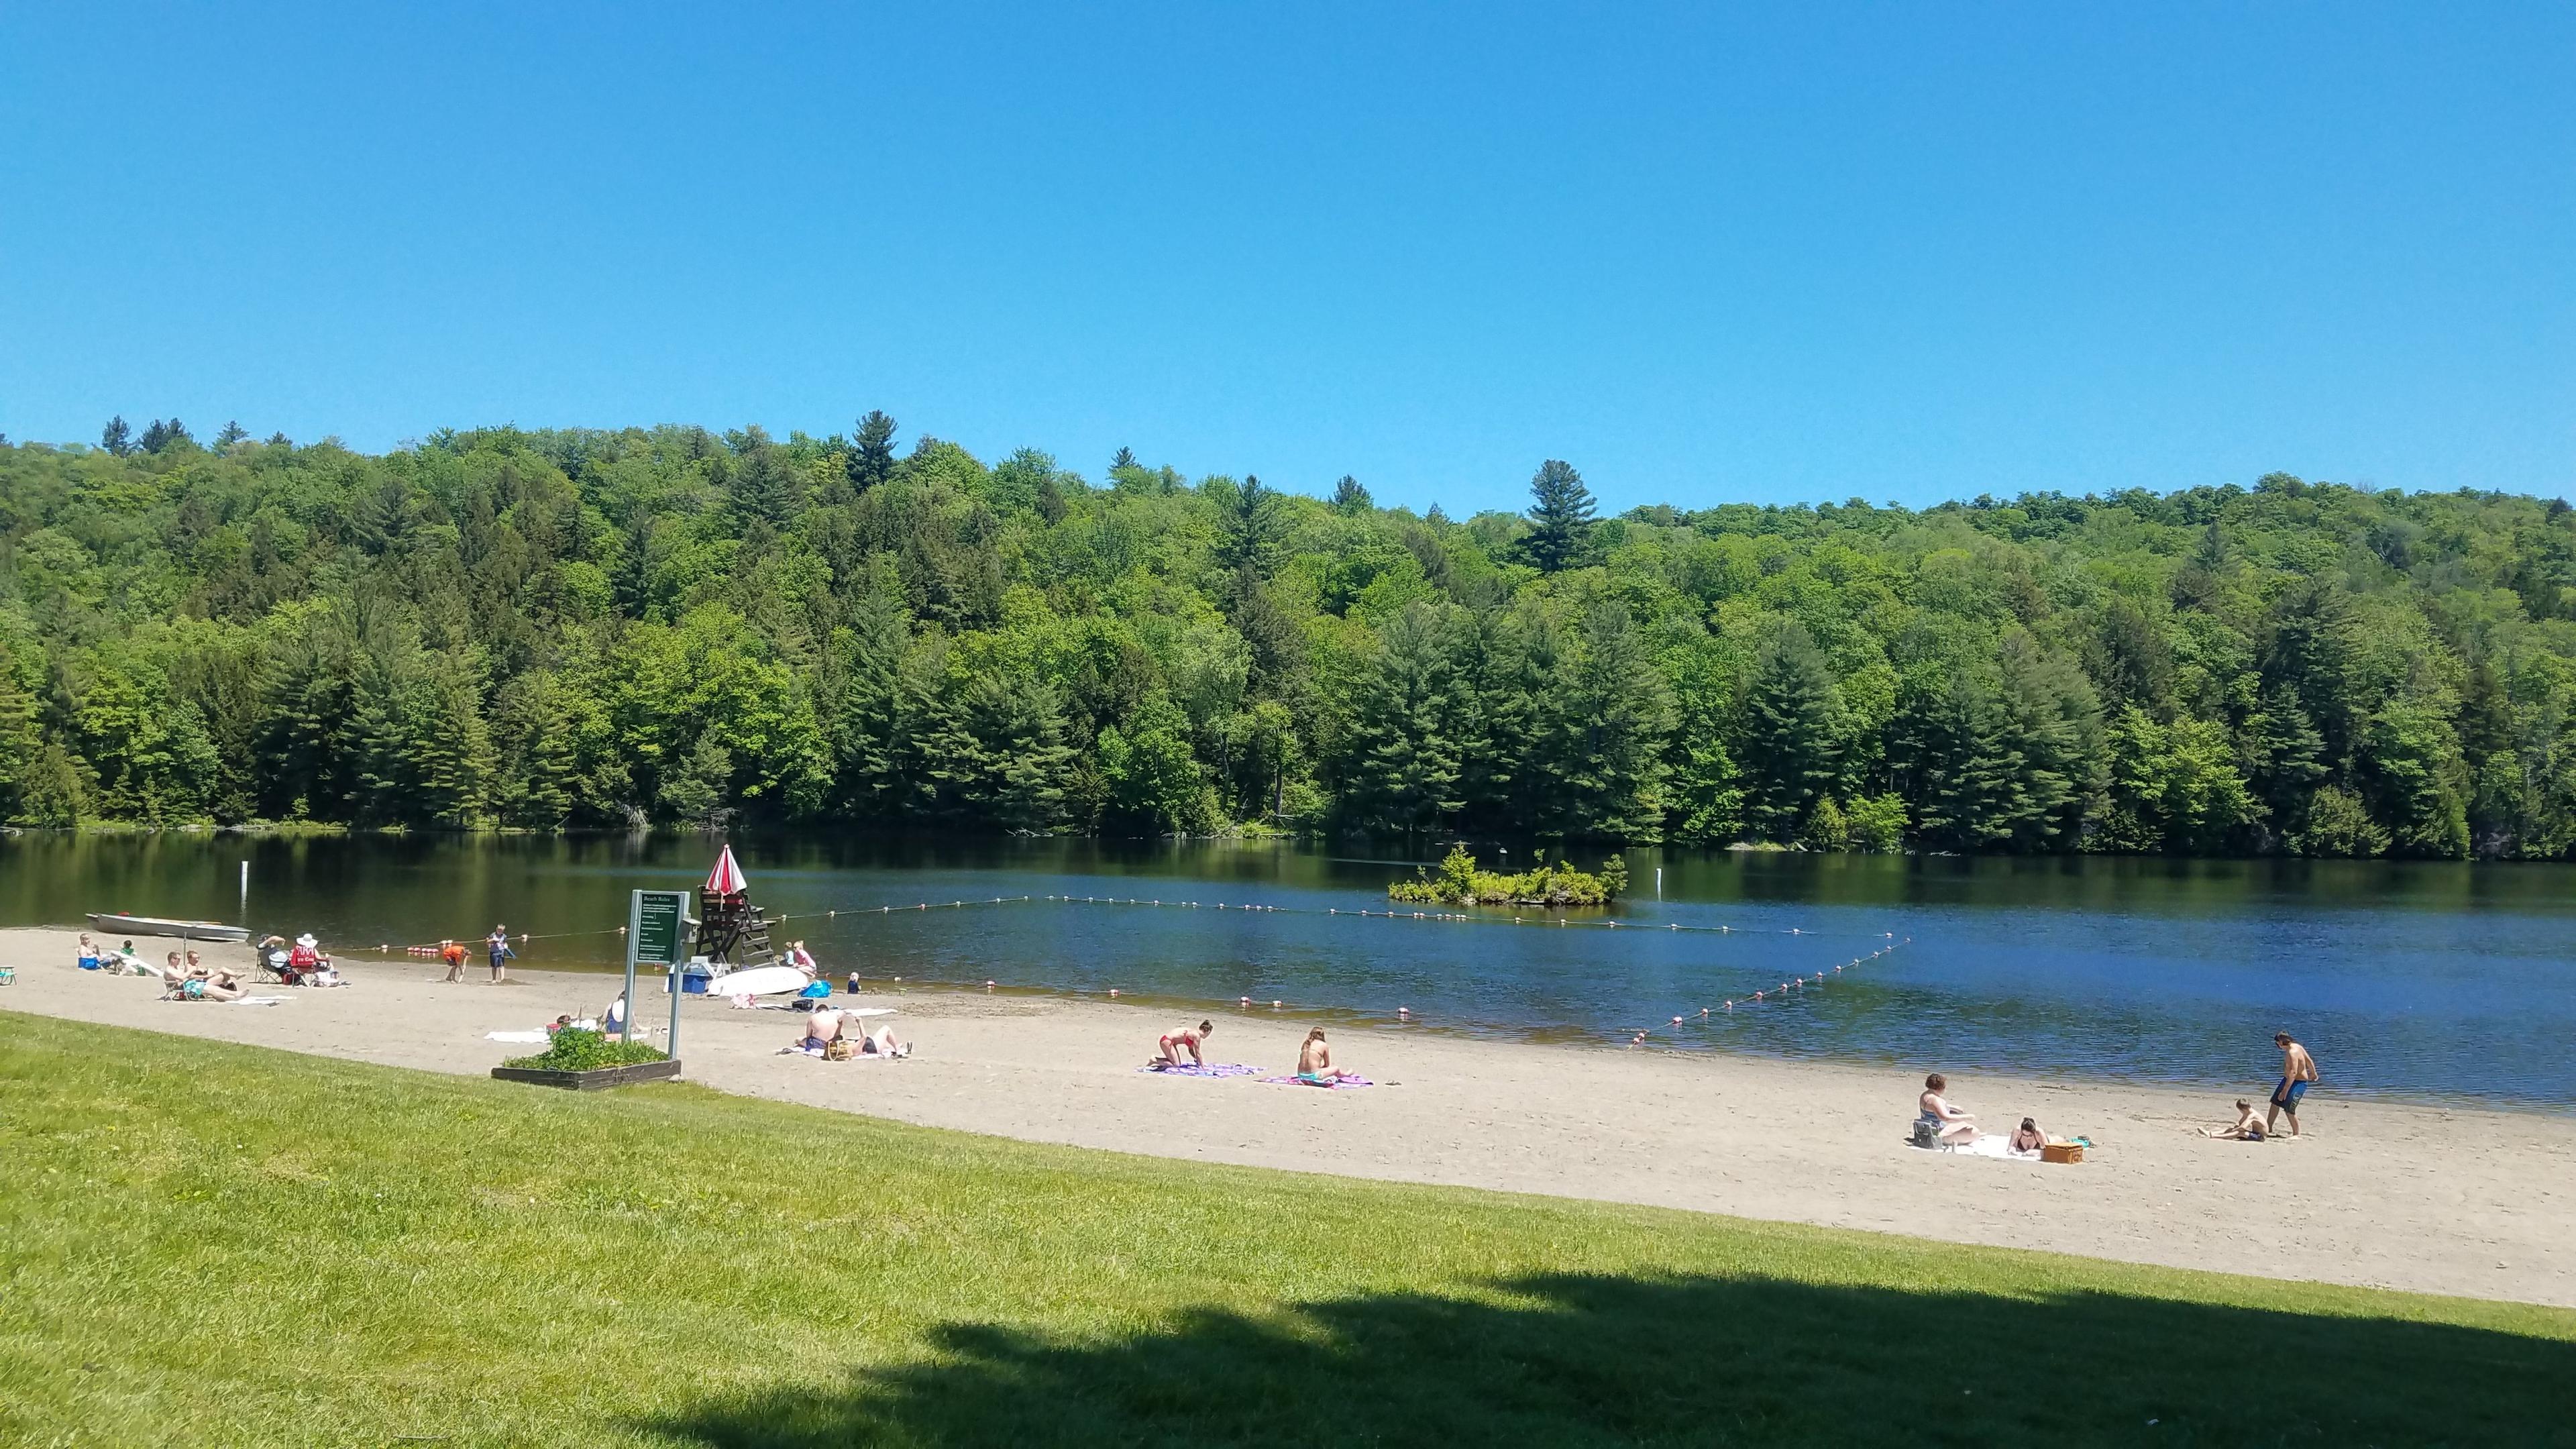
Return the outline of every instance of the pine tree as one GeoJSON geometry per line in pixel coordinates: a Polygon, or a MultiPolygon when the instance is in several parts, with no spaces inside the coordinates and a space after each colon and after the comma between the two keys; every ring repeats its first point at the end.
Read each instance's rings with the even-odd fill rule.
{"type": "Polygon", "coordinates": [[[1593,526],[1596,501],[1577,470],[1565,461],[1546,460],[1531,481],[1534,503],[1529,515],[1533,529],[1523,541],[1523,549],[1543,573],[1555,573],[1581,562],[1593,526]]]}
{"type": "Polygon", "coordinates": [[[180,420],[174,417],[166,420],[157,419],[148,425],[141,438],[140,445],[143,451],[157,454],[176,443],[189,440],[189,434],[180,420]]]}
{"type": "Polygon", "coordinates": [[[2017,824],[2033,814],[2025,777],[2025,756],[2013,743],[2011,714],[1997,693],[1971,674],[1961,670],[1929,698],[1917,698],[1904,756],[1914,783],[1917,825],[1925,843],[1948,850],[1973,851],[1988,848],[2010,837],[2017,824]]]}
{"type": "Polygon", "coordinates": [[[110,454],[120,457],[126,456],[133,452],[130,427],[121,415],[116,415],[102,428],[101,447],[110,454]]]}
{"type": "Polygon", "coordinates": [[[1336,512],[1346,515],[1356,515],[1368,512],[1373,508],[1373,501],[1368,490],[1352,476],[1347,474],[1338,480],[1330,505],[1336,512]]]}
{"type": "Polygon", "coordinates": [[[1455,680],[1442,621],[1432,607],[1416,600],[1386,622],[1375,657],[1359,679],[1351,705],[1350,754],[1344,765],[1346,807],[1359,826],[1416,834],[1438,830],[1462,805],[1457,793],[1460,765],[1455,729],[1455,680]]]}
{"type": "Polygon", "coordinates": [[[873,410],[858,420],[852,446],[845,458],[845,476],[852,489],[861,495],[891,479],[895,466],[893,440],[897,426],[895,420],[881,410],[873,410]]]}
{"type": "Polygon", "coordinates": [[[1219,533],[1214,556],[1219,567],[1231,575],[1251,574],[1265,580],[1276,567],[1284,546],[1286,527],[1283,502],[1277,492],[1264,485],[1257,476],[1247,475],[1240,485],[1228,487],[1221,480],[1210,489],[1219,511],[1219,533]]]}
{"type": "Polygon", "coordinates": [[[2099,700],[2082,672],[2067,659],[2046,653],[2028,633],[2017,628],[2006,634],[1999,654],[2006,733],[2021,765],[2015,809],[1995,822],[2000,837],[2016,850],[2070,849],[2079,844],[2083,822],[2099,800],[2105,779],[2099,700]]]}
{"type": "Polygon", "coordinates": [[[1781,625],[1761,653],[1744,706],[1744,747],[1738,758],[1745,778],[1745,822],[1761,839],[1791,841],[1807,821],[1815,799],[1835,783],[1838,761],[1838,702],[1831,670],[1806,629],[1792,620],[1781,625]]]}
{"type": "Polygon", "coordinates": [[[758,428],[747,429],[749,441],[735,467],[731,485],[732,506],[747,521],[755,520],[781,530],[804,508],[809,483],[794,462],[758,428]]]}
{"type": "Polygon", "coordinates": [[[236,420],[227,422],[217,435],[216,446],[220,449],[229,447],[233,444],[244,440],[249,436],[246,430],[236,420]]]}
{"type": "Polygon", "coordinates": [[[1664,746],[1672,724],[1669,692],[1625,606],[1606,599],[1585,616],[1576,649],[1568,654],[1551,696],[1563,705],[1550,713],[1553,727],[1539,746],[1537,768],[1549,783],[1547,811],[1532,823],[1542,834],[1650,842],[1657,838],[1663,818],[1664,746]]]}

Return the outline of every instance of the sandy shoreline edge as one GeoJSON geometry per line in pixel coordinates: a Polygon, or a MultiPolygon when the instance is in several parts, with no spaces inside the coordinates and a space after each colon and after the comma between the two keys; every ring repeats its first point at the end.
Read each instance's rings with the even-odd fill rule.
{"type": "MultiPolygon", "coordinates": [[[[2046,1129],[2100,1143],[2092,1162],[2069,1168],[1921,1152],[1902,1143],[1916,1084],[1907,1068],[1697,1052],[1633,1051],[1327,1023],[1341,1061],[1389,1085],[1349,1092],[1140,1075],[1136,1070],[1176,1008],[1048,994],[906,986],[860,999],[898,1008],[897,1029],[919,1049],[912,1061],[829,1063],[775,1053],[798,1029],[791,1014],[685,1001],[681,1053],[689,1079],[721,1090],[968,1131],[1176,1158],[1644,1204],[2220,1271],[2576,1307],[2576,1120],[2539,1110],[2314,1096],[2303,1116],[2312,1138],[2257,1146],[2194,1136],[2251,1085],[2192,1091],[2158,1085],[1954,1072],[1952,1096],[1993,1126],[2035,1115],[2046,1129]]],[[[72,930],[0,930],[0,964],[18,972],[0,1008],[469,1075],[530,1049],[485,1040],[486,1031],[531,1028],[561,1011],[596,1011],[617,989],[604,972],[514,972],[515,985],[443,984],[436,962],[355,960],[349,990],[293,992],[276,1008],[160,1003],[150,982],[76,970],[72,930]]],[[[1286,1072],[1309,1019],[1256,1010],[1219,1012],[1211,1057],[1286,1072]]],[[[640,1019],[659,1028],[668,998],[647,987],[640,1019]]],[[[245,947],[200,948],[211,960],[247,962],[245,947]]]]}

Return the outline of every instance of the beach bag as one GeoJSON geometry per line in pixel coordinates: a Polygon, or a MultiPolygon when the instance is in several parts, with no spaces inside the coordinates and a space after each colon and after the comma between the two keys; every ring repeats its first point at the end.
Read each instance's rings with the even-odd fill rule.
{"type": "Polygon", "coordinates": [[[852,1044],[845,1039],[836,1038],[825,1045],[823,1056],[830,1061],[849,1061],[854,1055],[852,1044]]]}
{"type": "Polygon", "coordinates": [[[1912,1123],[1911,1144],[1917,1148],[1936,1149],[1939,1145],[1939,1135],[1937,1126],[1933,1122],[1919,1118],[1912,1123]]]}

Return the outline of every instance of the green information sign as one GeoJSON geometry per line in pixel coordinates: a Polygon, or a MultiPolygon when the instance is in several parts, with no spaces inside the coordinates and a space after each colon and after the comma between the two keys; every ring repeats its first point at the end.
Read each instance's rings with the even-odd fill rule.
{"type": "Polygon", "coordinates": [[[684,937],[683,924],[687,893],[679,891],[634,891],[630,922],[633,962],[640,965],[673,966],[683,961],[684,937]]]}

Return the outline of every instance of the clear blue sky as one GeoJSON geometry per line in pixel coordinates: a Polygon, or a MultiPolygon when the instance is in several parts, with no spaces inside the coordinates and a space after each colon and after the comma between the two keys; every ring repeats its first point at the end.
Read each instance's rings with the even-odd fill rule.
{"type": "Polygon", "coordinates": [[[1377,3],[1352,7],[628,6],[6,7],[0,29],[0,432],[88,442],[111,412],[381,447],[446,426],[687,422],[837,432],[869,406],[992,457],[1032,444],[1097,479],[1111,451],[1318,492],[1351,471],[1387,502],[1517,507],[1541,458],[1574,460],[1608,503],[1902,499],[2246,481],[2272,468],[2381,487],[2576,491],[2576,5],[1828,6],[1434,10],[1377,3]]]}

